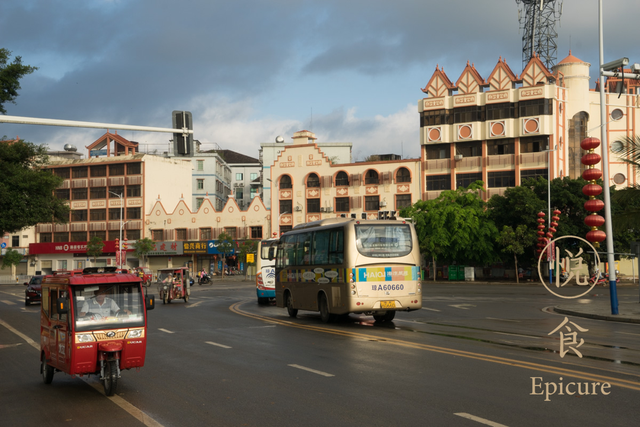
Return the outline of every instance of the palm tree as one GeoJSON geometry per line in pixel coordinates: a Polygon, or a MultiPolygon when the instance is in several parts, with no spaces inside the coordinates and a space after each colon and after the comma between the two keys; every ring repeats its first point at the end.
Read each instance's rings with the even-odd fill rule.
{"type": "MultiPolygon", "coordinates": [[[[615,213],[613,224],[615,231],[622,231],[637,227],[637,219],[640,214],[640,185],[636,184],[617,191],[612,194],[612,199],[626,208],[622,212],[615,213]]],[[[640,171],[640,136],[624,137],[614,141],[611,147],[613,152],[619,156],[619,160],[625,162],[638,168],[636,172],[640,171]]]]}

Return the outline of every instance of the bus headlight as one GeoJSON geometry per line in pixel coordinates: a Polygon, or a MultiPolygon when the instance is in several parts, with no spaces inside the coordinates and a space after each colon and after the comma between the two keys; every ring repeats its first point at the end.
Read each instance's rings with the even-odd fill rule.
{"type": "Polygon", "coordinates": [[[136,329],[134,330],[130,330],[127,335],[127,338],[139,338],[143,336],[144,334],[144,330],[142,329],[136,329]]]}
{"type": "Polygon", "coordinates": [[[76,334],[76,342],[80,343],[91,342],[95,341],[95,339],[92,334],[76,334]]]}

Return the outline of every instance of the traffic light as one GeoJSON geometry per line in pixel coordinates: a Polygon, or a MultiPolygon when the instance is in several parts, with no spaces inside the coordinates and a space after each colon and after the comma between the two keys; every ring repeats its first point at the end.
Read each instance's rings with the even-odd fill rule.
{"type": "Polygon", "coordinates": [[[116,238],[115,241],[115,248],[116,252],[120,250],[120,243],[119,238],[116,238]]]}
{"type": "MultiPolygon", "coordinates": [[[[177,153],[183,155],[189,155],[192,153],[193,137],[193,133],[173,133],[173,139],[174,147],[177,147],[177,153]]],[[[184,129],[193,130],[192,116],[191,112],[185,111],[172,111],[172,121],[173,129],[184,129]]]]}
{"type": "Polygon", "coordinates": [[[122,246],[122,250],[125,250],[125,252],[128,248],[128,242],[126,236],[123,240],[122,246]]]}

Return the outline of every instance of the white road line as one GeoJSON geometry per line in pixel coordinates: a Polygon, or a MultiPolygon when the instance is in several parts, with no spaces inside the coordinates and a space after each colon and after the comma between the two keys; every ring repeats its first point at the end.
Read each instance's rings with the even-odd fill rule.
{"type": "Polygon", "coordinates": [[[496,320],[510,322],[521,323],[521,321],[509,319],[496,318],[490,317],[486,317],[486,319],[491,320],[496,320]]]}
{"type": "Polygon", "coordinates": [[[168,329],[159,328],[157,329],[166,333],[172,334],[175,332],[171,331],[167,330],[168,329]]]}
{"type": "Polygon", "coordinates": [[[430,308],[422,307],[422,310],[427,310],[437,312],[441,312],[441,310],[430,308]]]}
{"type": "Polygon", "coordinates": [[[327,377],[332,377],[335,375],[324,372],[316,370],[302,366],[294,364],[289,364],[288,366],[299,369],[303,370],[320,375],[327,377]]]}
{"type": "Polygon", "coordinates": [[[205,301],[199,301],[195,303],[192,303],[186,306],[186,308],[191,308],[196,307],[204,302],[205,301]]]}
{"type": "Polygon", "coordinates": [[[476,307],[475,305],[469,304],[454,304],[448,306],[452,307],[467,310],[470,308],[468,307],[476,307]]]}
{"type": "Polygon", "coordinates": [[[16,303],[12,301],[6,300],[0,300],[0,302],[2,302],[8,305],[16,305],[16,303]]]}
{"type": "Polygon", "coordinates": [[[232,347],[221,344],[215,343],[216,342],[207,341],[204,343],[219,347],[228,349],[232,348],[232,347]]]}
{"type": "Polygon", "coordinates": [[[518,334],[508,333],[498,332],[494,332],[494,333],[503,335],[521,337],[533,339],[542,339],[539,337],[531,336],[518,334]]]}
{"type": "Polygon", "coordinates": [[[453,414],[467,419],[469,419],[475,421],[482,424],[494,427],[507,427],[506,425],[498,423],[485,419],[470,414],[464,413],[455,413],[453,414]]]}
{"type": "MultiPolygon", "coordinates": [[[[133,405],[119,396],[115,395],[110,397],[106,396],[110,400],[131,415],[140,421],[146,426],[151,427],[162,427],[162,424],[161,424],[133,405]]],[[[40,346],[28,337],[15,329],[2,320],[0,318],[0,325],[2,325],[15,334],[19,336],[38,351],[40,351],[40,346]]],[[[81,377],[81,379],[101,393],[102,393],[102,387],[97,379],[91,379],[88,377],[81,377]]]]}
{"type": "Polygon", "coordinates": [[[12,332],[20,337],[37,350],[40,351],[40,345],[8,324],[2,320],[0,318],[0,325],[2,325],[12,332]]]}

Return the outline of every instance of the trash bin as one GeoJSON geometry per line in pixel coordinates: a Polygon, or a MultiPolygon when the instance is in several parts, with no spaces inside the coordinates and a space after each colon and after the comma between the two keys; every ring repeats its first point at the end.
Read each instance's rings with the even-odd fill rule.
{"type": "Polygon", "coordinates": [[[458,270],[457,279],[458,280],[462,281],[465,280],[465,266],[458,266],[458,270]]]}
{"type": "Polygon", "coordinates": [[[456,265],[450,265],[448,269],[448,277],[449,281],[459,280],[458,279],[458,266],[456,265]]]}

